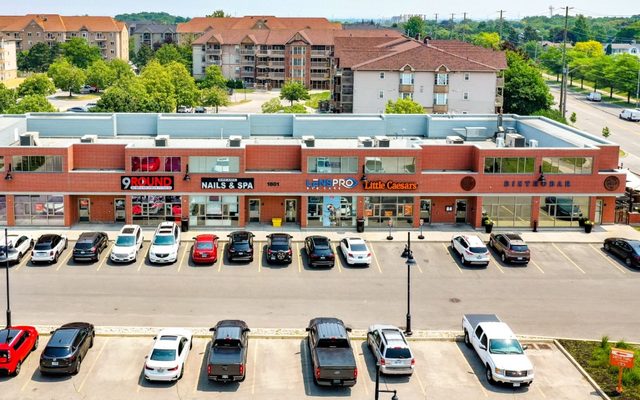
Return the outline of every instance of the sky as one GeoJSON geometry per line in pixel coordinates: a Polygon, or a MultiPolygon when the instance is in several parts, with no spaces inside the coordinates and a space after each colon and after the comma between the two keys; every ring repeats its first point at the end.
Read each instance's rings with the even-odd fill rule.
{"type": "Polygon", "coordinates": [[[438,19],[450,19],[453,12],[455,19],[462,19],[463,13],[467,12],[467,18],[477,20],[496,19],[499,15],[499,10],[504,10],[505,19],[516,19],[533,15],[550,15],[549,7],[554,6],[554,14],[564,12],[558,9],[566,5],[575,7],[569,14],[582,14],[596,17],[605,16],[629,16],[633,14],[640,14],[640,3],[636,0],[574,0],[574,4],[562,4],[551,1],[509,0],[485,0],[479,1],[459,0],[448,0],[444,2],[431,2],[423,0],[404,0],[397,3],[393,1],[371,0],[239,0],[221,2],[201,0],[168,1],[164,0],[110,0],[106,1],[86,0],[30,0],[14,1],[6,0],[0,9],[2,15],[17,15],[31,13],[52,13],[64,15],[112,15],[145,11],[163,11],[173,15],[188,17],[203,16],[217,9],[222,9],[233,16],[256,15],[268,15],[296,17],[356,18],[373,19],[384,18],[404,14],[423,14],[433,20],[435,12],[439,14],[438,19]]]}

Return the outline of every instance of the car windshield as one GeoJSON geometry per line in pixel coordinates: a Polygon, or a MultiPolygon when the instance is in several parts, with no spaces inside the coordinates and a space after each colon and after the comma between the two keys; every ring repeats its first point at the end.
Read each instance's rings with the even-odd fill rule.
{"type": "Polygon", "coordinates": [[[234,242],[232,245],[232,247],[236,250],[249,250],[250,248],[249,243],[247,242],[234,242]]]}
{"type": "Polygon", "coordinates": [[[70,354],[70,349],[67,347],[46,347],[44,351],[44,355],[50,357],[64,357],[70,354]]]}
{"type": "Polygon", "coordinates": [[[489,352],[493,354],[522,354],[523,350],[519,342],[515,339],[491,339],[489,342],[489,352]]]}
{"type": "Polygon", "coordinates": [[[526,245],[512,245],[511,248],[512,251],[521,252],[523,252],[528,250],[528,246],[526,245]]]}
{"type": "Polygon", "coordinates": [[[92,246],[92,242],[77,242],[75,246],[75,248],[80,249],[89,249],[94,246],[92,246]]]}
{"type": "Polygon", "coordinates": [[[386,352],[385,358],[400,359],[407,359],[411,358],[411,353],[409,349],[407,348],[388,348],[386,352]]]}
{"type": "Polygon", "coordinates": [[[367,248],[365,244],[361,243],[356,243],[351,245],[351,250],[354,251],[363,251],[361,252],[367,251],[367,248]]]}
{"type": "Polygon", "coordinates": [[[270,248],[271,250],[278,251],[285,250],[283,251],[289,250],[289,246],[288,242],[278,241],[274,242],[272,242],[270,248]]]}
{"type": "Polygon", "coordinates": [[[156,245],[171,245],[175,244],[175,238],[171,235],[159,235],[155,236],[153,244],[156,245]]]}
{"type": "Polygon", "coordinates": [[[133,246],[135,243],[135,238],[132,236],[127,235],[125,236],[118,236],[115,243],[116,246],[133,246]]]}
{"type": "Polygon", "coordinates": [[[196,246],[197,249],[200,250],[212,250],[213,248],[213,243],[211,242],[198,242],[196,246]]]}
{"type": "Polygon", "coordinates": [[[51,242],[47,242],[43,243],[37,243],[34,247],[35,250],[49,250],[53,247],[52,246],[51,242]]]}
{"type": "Polygon", "coordinates": [[[19,331],[14,329],[3,329],[1,330],[0,331],[0,343],[7,343],[11,341],[12,339],[18,335],[19,331]]]}
{"type": "Polygon", "coordinates": [[[171,349],[154,349],[151,355],[150,359],[154,361],[174,361],[176,356],[176,351],[171,349]]]}
{"type": "Polygon", "coordinates": [[[485,253],[488,251],[487,248],[483,246],[484,247],[470,247],[469,250],[474,253],[481,253],[479,254],[485,253]]]}

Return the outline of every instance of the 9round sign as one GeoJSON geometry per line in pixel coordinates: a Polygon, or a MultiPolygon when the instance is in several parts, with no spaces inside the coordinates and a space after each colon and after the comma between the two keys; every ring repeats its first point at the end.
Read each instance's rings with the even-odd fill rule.
{"type": "Polygon", "coordinates": [[[174,190],[174,180],[173,176],[121,176],[121,190],[174,190]]]}

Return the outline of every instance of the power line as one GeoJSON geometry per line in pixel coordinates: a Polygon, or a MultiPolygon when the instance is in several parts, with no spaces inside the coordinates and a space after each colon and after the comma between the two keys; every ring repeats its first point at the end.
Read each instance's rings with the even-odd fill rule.
{"type": "Polygon", "coordinates": [[[500,40],[502,40],[503,22],[503,13],[507,11],[502,9],[498,11],[500,14],[499,21],[500,19],[500,25],[499,32],[500,40]]]}

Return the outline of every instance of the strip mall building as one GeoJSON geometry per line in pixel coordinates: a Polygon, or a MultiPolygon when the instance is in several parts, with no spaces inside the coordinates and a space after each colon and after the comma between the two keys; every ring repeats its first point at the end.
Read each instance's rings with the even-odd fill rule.
{"type": "Polygon", "coordinates": [[[615,198],[625,192],[625,174],[618,169],[619,145],[540,117],[481,115],[319,115],[33,114],[0,118],[0,225],[12,226],[70,226],[80,223],[135,223],[152,226],[163,220],[188,219],[191,228],[224,228],[272,222],[272,218],[281,218],[283,223],[306,228],[351,228],[363,217],[367,228],[419,226],[421,220],[426,224],[468,224],[479,227],[484,213],[499,227],[577,227],[579,218],[589,218],[601,224],[614,223],[615,198]]]}

